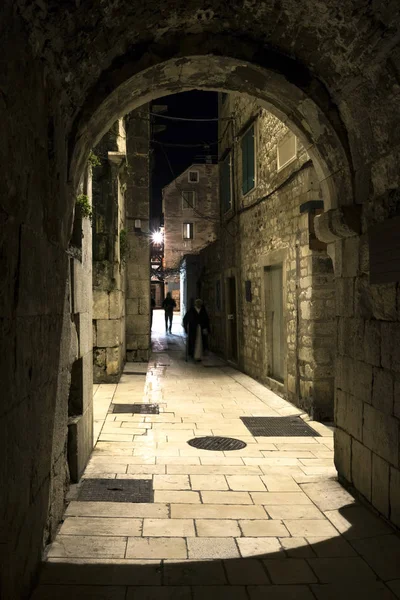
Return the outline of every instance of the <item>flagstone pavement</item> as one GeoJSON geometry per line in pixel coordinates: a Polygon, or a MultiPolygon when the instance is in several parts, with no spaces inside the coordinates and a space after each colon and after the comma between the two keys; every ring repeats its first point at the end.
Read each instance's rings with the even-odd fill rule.
{"type": "Polygon", "coordinates": [[[243,416],[271,416],[306,415],[262,385],[211,355],[201,363],[185,362],[184,340],[177,316],[170,336],[162,333],[162,314],[155,313],[152,357],[148,364],[128,363],[118,385],[99,385],[94,387],[95,435],[97,442],[83,478],[152,479],[154,492],[154,503],[88,502],[75,500],[80,486],[72,486],[65,515],[54,543],[48,546],[38,586],[32,600],[89,600],[313,600],[344,600],[356,598],[393,600],[400,597],[400,539],[394,531],[339,484],[333,461],[333,428],[309,420],[316,437],[253,437],[239,418],[243,416]],[[201,436],[227,436],[242,440],[248,445],[241,450],[224,452],[201,450],[188,446],[188,439],[201,436]],[[109,414],[110,403],[158,403],[161,409],[158,415],[109,414]]]}

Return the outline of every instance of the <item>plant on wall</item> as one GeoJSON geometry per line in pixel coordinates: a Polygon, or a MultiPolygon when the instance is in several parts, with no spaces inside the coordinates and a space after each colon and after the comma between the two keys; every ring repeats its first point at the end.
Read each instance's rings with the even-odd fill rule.
{"type": "Polygon", "coordinates": [[[76,202],[76,206],[79,210],[81,214],[82,218],[87,218],[91,220],[92,220],[92,214],[93,216],[92,208],[90,204],[89,197],[85,194],[81,194],[77,197],[76,202]]]}
{"type": "Polygon", "coordinates": [[[96,167],[101,166],[101,161],[97,155],[92,151],[91,150],[89,154],[88,161],[89,165],[93,168],[96,167]]]}
{"type": "Polygon", "coordinates": [[[122,263],[125,260],[128,248],[128,241],[127,234],[126,230],[122,229],[120,232],[119,236],[120,242],[120,259],[122,263]]]}

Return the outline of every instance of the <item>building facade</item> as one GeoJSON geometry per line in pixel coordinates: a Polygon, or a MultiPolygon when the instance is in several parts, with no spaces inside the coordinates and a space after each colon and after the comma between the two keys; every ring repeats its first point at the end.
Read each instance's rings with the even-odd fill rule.
{"type": "Polygon", "coordinates": [[[220,94],[219,170],[221,222],[220,238],[200,253],[200,288],[212,321],[211,347],[250,375],[261,381],[319,419],[332,420],[334,391],[333,374],[336,329],[333,266],[325,245],[316,239],[313,227],[314,216],[323,210],[323,201],[317,176],[307,152],[292,132],[277,118],[243,96],[220,94]]]}
{"type": "Polygon", "coordinates": [[[94,383],[118,381],[125,361],[148,360],[150,347],[150,255],[148,239],[149,229],[149,136],[148,107],[143,107],[140,111],[130,113],[123,119],[118,120],[95,148],[94,153],[99,163],[93,170],[93,364],[94,383]]]}
{"type": "Polygon", "coordinates": [[[164,261],[166,292],[171,292],[179,307],[180,304],[180,266],[182,258],[188,254],[196,254],[202,249],[217,239],[219,224],[219,199],[218,166],[214,164],[193,164],[167,186],[163,190],[164,238],[164,261]]]}

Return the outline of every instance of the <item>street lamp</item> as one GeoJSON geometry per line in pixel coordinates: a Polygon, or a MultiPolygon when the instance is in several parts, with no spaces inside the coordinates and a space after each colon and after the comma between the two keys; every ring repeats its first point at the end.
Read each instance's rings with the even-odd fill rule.
{"type": "Polygon", "coordinates": [[[154,231],[152,234],[151,239],[152,237],[152,242],[157,245],[161,245],[163,242],[163,235],[162,231],[158,230],[160,231],[154,231]]]}

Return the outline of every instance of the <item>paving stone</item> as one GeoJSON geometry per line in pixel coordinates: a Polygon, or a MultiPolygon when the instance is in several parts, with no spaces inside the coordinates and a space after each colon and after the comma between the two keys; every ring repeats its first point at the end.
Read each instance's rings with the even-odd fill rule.
{"type": "Polygon", "coordinates": [[[276,505],[268,506],[267,512],[272,519],[315,519],[322,520],[326,519],[325,515],[314,506],[310,505],[284,505],[280,506],[276,505]]]}
{"type": "Polygon", "coordinates": [[[153,482],[153,490],[191,490],[189,479],[189,477],[184,475],[180,475],[176,476],[172,475],[154,475],[153,482]]]}
{"type": "Polygon", "coordinates": [[[311,519],[299,519],[297,520],[284,520],[284,523],[292,536],[296,537],[301,536],[305,537],[320,536],[326,536],[330,535],[334,537],[338,535],[336,529],[327,520],[311,519]]]}
{"type": "Polygon", "coordinates": [[[235,466],[221,465],[210,466],[198,465],[167,465],[167,473],[172,474],[206,475],[212,475],[216,474],[225,475],[262,475],[262,472],[258,466],[253,466],[239,465],[235,466]]]}
{"type": "Polygon", "coordinates": [[[331,510],[340,509],[356,503],[354,497],[349,494],[338,482],[334,481],[325,480],[317,483],[308,483],[301,486],[303,491],[316,505],[323,512],[331,510]]]}
{"type": "Polygon", "coordinates": [[[86,536],[84,535],[95,536],[103,535],[106,536],[140,536],[142,532],[142,519],[119,518],[79,517],[67,517],[61,527],[60,532],[63,535],[86,536]]]}
{"type": "Polygon", "coordinates": [[[234,505],[243,504],[254,504],[248,492],[218,491],[205,491],[201,493],[201,497],[204,504],[236,504],[234,505]]]}
{"type": "Polygon", "coordinates": [[[221,559],[234,558],[239,556],[239,552],[234,539],[232,538],[218,538],[214,537],[210,538],[187,538],[188,554],[190,559],[221,559]]]}
{"type": "Polygon", "coordinates": [[[248,585],[255,584],[253,585],[269,584],[270,582],[261,560],[258,560],[250,558],[242,558],[235,560],[228,560],[224,562],[229,583],[234,586],[237,585],[248,585]]]}
{"type": "Polygon", "coordinates": [[[387,588],[383,582],[376,582],[370,581],[364,583],[360,581],[352,583],[348,582],[331,584],[327,585],[312,585],[311,588],[317,599],[318,600],[336,600],[340,597],[340,600],[354,600],[356,597],[365,600],[396,600],[396,598],[392,592],[387,588]]]}
{"type": "Polygon", "coordinates": [[[129,585],[161,585],[162,570],[160,561],[153,561],[145,560],[139,561],[130,559],[86,558],[68,558],[67,563],[65,558],[51,558],[43,564],[40,574],[40,583],[47,584],[77,584],[88,585],[95,584],[99,586],[112,585],[124,586],[129,585]]]}
{"type": "Polygon", "coordinates": [[[309,498],[305,494],[297,492],[252,492],[251,495],[255,504],[262,504],[266,506],[279,505],[310,505],[312,504],[309,498]]]}
{"type": "Polygon", "coordinates": [[[67,508],[65,516],[92,517],[115,517],[138,518],[148,517],[151,518],[168,518],[168,509],[167,505],[157,504],[127,503],[99,502],[91,502],[71,502],[67,508]]]}
{"type": "Polygon", "coordinates": [[[193,504],[200,503],[200,496],[198,492],[194,491],[180,491],[170,490],[166,491],[162,490],[156,490],[154,493],[154,503],[177,503],[184,504],[182,503],[193,504]]]}
{"type": "Polygon", "coordinates": [[[204,585],[205,581],[209,585],[226,585],[227,581],[222,561],[218,560],[203,562],[190,560],[181,562],[166,560],[164,563],[164,585],[168,586],[173,585],[204,585]]]}
{"type": "Polygon", "coordinates": [[[127,542],[127,537],[95,536],[58,535],[56,539],[51,545],[47,555],[50,557],[61,557],[65,558],[74,557],[93,557],[124,558],[127,542]]]}
{"type": "Polygon", "coordinates": [[[300,492],[301,490],[300,486],[296,483],[292,477],[282,477],[270,475],[266,475],[261,477],[261,478],[269,492],[277,492],[296,491],[300,492]]]}
{"type": "Polygon", "coordinates": [[[226,479],[223,475],[191,475],[190,477],[191,485],[193,490],[229,490],[228,485],[226,479]]]}
{"type": "Polygon", "coordinates": [[[204,519],[196,519],[195,523],[198,537],[238,537],[242,535],[237,521],[224,519],[225,520],[211,519],[210,520],[204,519]]]}
{"type": "Polygon", "coordinates": [[[352,557],[356,556],[356,553],[350,544],[341,536],[332,537],[330,536],[325,536],[321,537],[307,537],[308,542],[317,556],[322,557],[352,557]]]}
{"type": "Polygon", "coordinates": [[[193,592],[193,600],[248,600],[248,598],[245,587],[237,585],[223,586],[210,586],[196,586],[192,588],[193,592]]]}
{"type": "Polygon", "coordinates": [[[179,519],[144,519],[143,526],[143,536],[150,537],[179,537],[194,536],[196,535],[193,520],[179,519]]]}
{"type": "Polygon", "coordinates": [[[284,537],[289,535],[287,528],[283,525],[281,521],[275,520],[240,520],[239,524],[244,536],[247,537],[275,537],[279,536],[284,537]]]}
{"type": "Polygon", "coordinates": [[[400,598],[400,579],[397,579],[386,583],[388,584],[387,585],[394,594],[395,594],[396,598],[400,598]]]}
{"type": "Polygon", "coordinates": [[[342,508],[341,510],[328,511],[325,513],[327,517],[341,534],[347,539],[352,540],[359,539],[381,535],[389,534],[393,531],[384,521],[362,506],[355,505],[342,508]]]}
{"type": "Polygon", "coordinates": [[[166,559],[170,558],[187,559],[187,553],[185,540],[179,537],[174,538],[138,537],[128,538],[126,554],[126,558],[166,559]]]}
{"type": "Polygon", "coordinates": [[[142,586],[135,586],[133,587],[129,587],[127,591],[126,600],[192,600],[192,593],[190,587],[186,586],[179,586],[175,587],[171,586],[166,587],[142,586]]]}
{"type": "Polygon", "coordinates": [[[315,598],[310,590],[307,586],[295,585],[271,585],[269,586],[248,586],[248,592],[251,600],[315,600],[315,598]]]}
{"type": "Polygon", "coordinates": [[[31,598],[31,600],[53,600],[57,597],[57,600],[71,600],[72,597],[76,600],[125,600],[126,591],[124,586],[101,586],[101,587],[94,585],[83,586],[77,585],[41,585],[36,589],[31,598]]]}
{"type": "Polygon", "coordinates": [[[265,491],[265,486],[259,476],[227,476],[227,481],[230,489],[234,491],[265,491]]]}
{"type": "Polygon", "coordinates": [[[352,545],[355,549],[368,563],[372,567],[379,577],[386,581],[400,576],[400,538],[396,535],[385,535],[376,537],[356,540],[352,540],[352,545]]]}
{"type": "Polygon", "coordinates": [[[287,558],[285,559],[264,559],[264,563],[267,569],[269,575],[273,583],[282,584],[315,583],[317,579],[307,563],[304,559],[287,558]]]}
{"type": "Polygon", "coordinates": [[[279,538],[279,540],[288,557],[293,558],[307,558],[314,557],[315,554],[311,546],[308,544],[306,539],[302,537],[282,537],[284,538],[279,538]]]}
{"type": "Polygon", "coordinates": [[[165,465],[154,464],[149,464],[135,465],[129,464],[127,472],[135,474],[149,473],[156,474],[165,474],[166,469],[165,465]]]}
{"type": "Polygon", "coordinates": [[[261,538],[263,537],[251,538],[241,537],[243,538],[237,538],[237,543],[242,557],[260,557],[277,558],[283,556],[283,550],[277,538],[273,537],[261,538]]]}
{"type": "Polygon", "coordinates": [[[364,581],[367,579],[376,580],[376,575],[363,559],[359,557],[338,557],[334,558],[311,558],[307,561],[322,583],[334,583],[338,581],[364,581]]]}

